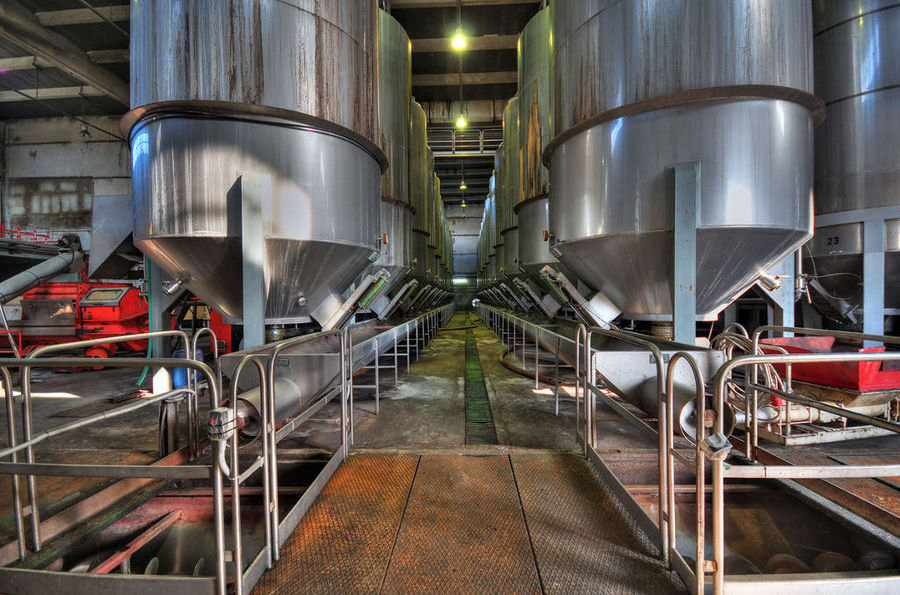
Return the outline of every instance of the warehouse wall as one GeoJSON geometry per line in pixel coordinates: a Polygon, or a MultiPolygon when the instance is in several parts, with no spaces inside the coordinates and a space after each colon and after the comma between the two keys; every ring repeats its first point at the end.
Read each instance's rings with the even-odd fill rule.
{"type": "Polygon", "coordinates": [[[483,204],[474,204],[462,209],[459,205],[447,206],[445,210],[453,238],[453,249],[454,279],[466,278],[468,283],[464,285],[454,284],[454,296],[457,309],[467,309],[471,303],[476,287],[478,234],[480,227],[483,211],[483,204]]]}
{"type": "Polygon", "coordinates": [[[2,130],[2,146],[0,150],[0,171],[3,175],[0,187],[0,220],[4,227],[58,231],[89,230],[91,226],[91,211],[94,196],[131,194],[131,160],[126,143],[98,129],[102,129],[118,136],[118,117],[88,117],[84,119],[98,128],[86,127],[73,118],[50,118],[6,121],[2,130]]]}

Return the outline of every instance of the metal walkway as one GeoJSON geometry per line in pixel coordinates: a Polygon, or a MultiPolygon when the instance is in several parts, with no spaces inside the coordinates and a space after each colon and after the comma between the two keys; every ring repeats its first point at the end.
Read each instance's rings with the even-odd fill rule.
{"type": "Polygon", "coordinates": [[[362,454],[349,458],[338,470],[282,549],[282,559],[259,581],[255,594],[282,593],[664,593],[685,591],[680,580],[662,566],[637,537],[638,529],[630,523],[582,458],[571,455],[402,455],[362,454]]]}

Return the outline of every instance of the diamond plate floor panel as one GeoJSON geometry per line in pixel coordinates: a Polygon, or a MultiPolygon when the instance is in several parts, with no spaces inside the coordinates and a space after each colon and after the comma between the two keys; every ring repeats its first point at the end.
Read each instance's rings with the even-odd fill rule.
{"type": "Polygon", "coordinates": [[[637,535],[641,532],[626,516],[618,504],[607,492],[584,460],[572,455],[520,456],[513,455],[511,459],[545,593],[668,593],[685,591],[682,581],[651,555],[637,535]]]}
{"type": "Polygon", "coordinates": [[[281,559],[261,579],[254,591],[254,595],[304,593],[375,593],[379,591],[403,513],[419,457],[412,455],[358,455],[345,461],[327,484],[309,511],[283,546],[281,559]]]}
{"type": "Polygon", "coordinates": [[[421,459],[384,585],[384,593],[541,593],[540,584],[508,456],[486,456],[424,455],[421,459]]]}

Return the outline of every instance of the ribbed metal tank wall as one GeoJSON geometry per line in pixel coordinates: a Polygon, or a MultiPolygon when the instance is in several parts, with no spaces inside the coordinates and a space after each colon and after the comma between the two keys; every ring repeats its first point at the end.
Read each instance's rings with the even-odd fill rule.
{"type": "Polygon", "coordinates": [[[502,171],[503,179],[501,200],[498,209],[498,229],[503,247],[499,265],[503,275],[518,276],[519,244],[519,234],[517,218],[514,209],[521,193],[520,181],[521,155],[519,144],[519,98],[515,95],[507,104],[503,113],[503,140],[504,150],[502,155],[503,165],[502,171]]]}
{"type": "Polygon", "coordinates": [[[427,142],[427,122],[424,110],[419,103],[411,101],[410,156],[410,196],[415,212],[413,217],[412,250],[414,265],[412,274],[421,283],[427,278],[429,269],[427,244],[428,240],[428,222],[430,215],[430,205],[432,193],[432,178],[429,164],[433,162],[427,142]]]}
{"type": "Polygon", "coordinates": [[[241,1],[237,0],[160,0],[131,3],[131,112],[127,119],[133,156],[134,240],[140,249],[228,319],[242,318],[242,251],[239,203],[229,198],[240,171],[268,175],[269,187],[263,189],[262,215],[267,277],[266,322],[325,320],[340,306],[340,296],[377,253],[379,230],[379,189],[385,158],[380,148],[376,90],[377,3],[373,0],[350,3],[334,0],[322,0],[309,10],[278,0],[241,1]]]}
{"type": "Polygon", "coordinates": [[[867,0],[863,2],[814,2],[814,43],[816,92],[827,104],[827,118],[815,133],[815,212],[817,217],[842,213],[850,222],[838,225],[817,226],[814,238],[807,244],[805,273],[815,275],[829,293],[857,307],[861,305],[864,243],[863,222],[874,214],[872,209],[881,209],[880,217],[887,217],[884,233],[885,268],[884,285],[884,304],[886,308],[900,308],[900,4],[895,0],[867,0]]]}
{"type": "Polygon", "coordinates": [[[811,6],[808,0],[643,0],[551,2],[553,139],[545,151],[551,174],[550,229],[559,259],[592,288],[603,292],[631,319],[670,319],[672,315],[673,209],[670,167],[680,162],[701,162],[701,201],[698,212],[696,297],[698,318],[712,318],[761,274],[809,239],[812,228],[812,159],[813,113],[822,103],[813,96],[811,6]]]}
{"type": "Polygon", "coordinates": [[[406,32],[398,22],[383,10],[379,10],[379,66],[379,111],[384,150],[390,166],[382,177],[381,206],[381,254],[376,262],[368,267],[367,273],[375,273],[382,269],[388,270],[390,277],[382,292],[387,295],[400,283],[409,271],[412,258],[412,227],[413,209],[410,203],[410,165],[409,161],[411,130],[411,45],[406,32]]]}
{"type": "Polygon", "coordinates": [[[549,173],[542,160],[542,152],[551,139],[550,70],[551,64],[550,7],[541,10],[528,22],[518,40],[519,144],[522,155],[521,184],[522,191],[514,208],[518,217],[519,264],[522,270],[536,282],[540,282],[539,271],[547,264],[559,268],[556,257],[549,250],[549,173]]]}

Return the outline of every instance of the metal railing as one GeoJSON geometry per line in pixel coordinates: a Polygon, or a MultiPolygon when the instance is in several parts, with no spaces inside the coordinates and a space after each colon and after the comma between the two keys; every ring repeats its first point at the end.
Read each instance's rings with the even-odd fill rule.
{"type": "Polygon", "coordinates": [[[474,128],[461,129],[445,127],[428,129],[428,145],[434,151],[435,155],[482,154],[493,154],[503,139],[501,127],[474,128]]]}
{"type": "MultiPolygon", "coordinates": [[[[230,583],[236,593],[248,592],[280,555],[279,550],[338,466],[349,454],[353,438],[353,374],[393,345],[395,359],[405,355],[407,368],[453,314],[453,305],[442,306],[390,328],[355,347],[350,328],[307,335],[279,343],[270,352],[245,354],[231,373],[230,408],[236,419],[241,376],[250,367],[258,373],[263,436],[258,457],[241,469],[239,434],[235,430],[211,450],[209,464],[100,465],[35,463],[32,447],[46,440],[104,420],[115,418],[186,394],[190,413],[186,418],[192,456],[199,453],[197,390],[203,380],[208,384],[210,409],[222,406],[222,370],[215,347],[216,369],[191,358],[202,335],[216,335],[205,328],[190,340],[182,331],[163,331],[39,348],[26,359],[0,358],[0,381],[7,396],[6,407],[10,446],[0,452],[0,458],[9,457],[10,462],[0,462],[0,473],[11,476],[19,558],[27,556],[25,517],[31,515],[32,550],[41,550],[40,513],[33,478],[45,475],[84,477],[174,479],[208,479],[212,482],[215,541],[215,572],[213,577],[164,577],[167,588],[177,592],[214,592],[224,595],[230,583]],[[82,367],[96,366],[96,359],[81,357],[40,357],[58,351],[82,348],[95,344],[175,336],[185,347],[186,358],[112,358],[102,362],[106,368],[188,368],[188,385],[36,434],[31,419],[32,385],[30,375],[31,368],[82,367]],[[278,443],[335,397],[340,397],[340,446],[293,507],[282,516],[278,501],[278,443]],[[281,426],[275,416],[274,385],[276,357],[291,347],[328,336],[339,337],[338,350],[321,353],[300,352],[291,355],[323,355],[337,357],[341,365],[339,382],[281,426]],[[241,486],[260,470],[263,476],[265,542],[246,567],[241,518],[241,486]],[[22,408],[27,430],[24,441],[17,442],[14,393],[9,367],[22,368],[22,408]],[[226,550],[225,495],[224,480],[230,481],[232,549],[226,550]],[[29,487],[30,504],[24,506],[19,478],[23,475],[29,487]],[[406,349],[399,352],[398,345],[405,338],[406,349]],[[227,563],[233,563],[229,574],[227,563]]],[[[0,568],[0,578],[21,584],[22,580],[39,590],[69,573],[0,568]]],[[[161,577],[137,575],[110,575],[105,578],[121,582],[113,589],[128,590],[141,580],[157,584],[161,577]]]]}
{"type": "MultiPolygon", "coordinates": [[[[179,395],[188,395],[192,398],[196,397],[187,387],[166,392],[50,430],[35,435],[31,418],[31,403],[32,397],[29,377],[31,368],[71,367],[89,367],[97,364],[95,358],[77,357],[31,358],[24,359],[0,358],[0,372],[7,398],[7,418],[10,446],[0,453],[0,458],[10,456],[11,462],[0,462],[0,473],[14,476],[25,475],[30,497],[29,515],[32,521],[32,549],[36,552],[41,550],[42,542],[39,507],[34,477],[44,475],[87,477],[178,479],[195,478],[210,478],[214,465],[203,466],[157,465],[101,465],[38,463],[34,462],[33,447],[43,441],[104,420],[114,418],[179,395]],[[19,444],[15,435],[14,391],[8,368],[22,368],[22,403],[25,432],[25,440],[19,444]],[[26,462],[18,461],[17,453],[25,450],[26,462]]],[[[104,367],[125,368],[141,368],[147,365],[163,368],[194,368],[209,381],[211,404],[218,401],[218,389],[213,371],[203,363],[177,358],[114,358],[104,361],[104,367]]],[[[25,511],[21,504],[20,486],[14,478],[12,484],[19,554],[22,559],[26,554],[24,523],[25,511]]]]}
{"type": "Polygon", "coordinates": [[[555,354],[552,349],[544,351],[555,356],[553,382],[555,406],[555,414],[559,415],[562,384],[560,373],[560,354],[563,344],[570,344],[575,350],[576,369],[574,398],[577,412],[580,408],[580,402],[583,392],[578,377],[579,350],[578,335],[574,339],[550,330],[540,325],[506,312],[484,304],[479,304],[476,309],[479,315],[509,349],[510,353],[516,349],[517,345],[521,344],[520,358],[524,366],[526,362],[525,348],[529,329],[534,346],[534,389],[540,388],[540,344],[542,340],[555,346],[555,354]]]}
{"type": "MultiPolygon", "coordinates": [[[[675,352],[664,367],[664,358],[655,344],[631,333],[578,325],[574,341],[576,352],[576,387],[584,386],[584,411],[576,407],[576,430],[581,432],[586,455],[597,461],[596,434],[591,413],[598,397],[611,401],[594,382],[596,350],[591,347],[593,334],[600,334],[644,348],[652,353],[656,362],[656,376],[659,399],[659,441],[658,514],[655,523],[642,525],[646,531],[658,530],[661,557],[683,577],[694,593],[705,593],[708,585],[716,595],[725,591],[724,495],[726,478],[781,479],[877,478],[900,475],[900,464],[865,465],[761,465],[756,456],[759,418],[755,413],[760,393],[779,397],[785,401],[784,410],[789,413],[791,404],[808,407],[900,434],[900,424],[862,414],[793,393],[790,378],[792,365],[829,362],[900,361],[900,353],[831,353],[791,354],[776,345],[772,349],[776,354],[755,354],[733,357],[718,368],[712,381],[713,391],[709,406],[703,371],[696,358],[686,351],[675,352]],[[676,461],[695,472],[696,559],[692,569],[678,550],[675,472],[676,461]],[[732,371],[748,367],[743,395],[748,447],[744,454],[748,465],[725,464],[731,446],[725,437],[726,391],[731,385],[732,371]],[[675,373],[677,366],[689,365],[693,381],[693,396],[696,402],[696,426],[692,435],[694,461],[675,448],[675,373]],[[762,367],[776,364],[786,366],[784,389],[760,384],[757,375],[762,367]],[[712,493],[712,560],[707,560],[705,554],[707,525],[706,496],[709,487],[712,493]],[[707,464],[712,466],[711,486],[706,486],[707,464]]],[[[504,342],[516,345],[526,337],[519,329],[536,325],[499,309],[482,304],[477,307],[482,317],[504,342]]],[[[764,326],[753,332],[751,348],[757,351],[760,337],[767,332],[791,333],[900,344],[899,338],[794,327],[764,326]]],[[[896,588],[897,577],[875,577],[866,575],[860,579],[881,588],[896,588]]],[[[769,577],[740,577],[740,587],[773,585],[769,577]]],[[[536,343],[541,332],[551,332],[544,329],[531,331],[536,343]]],[[[801,579],[789,579],[790,584],[803,588],[801,579]]],[[[630,510],[647,515],[635,502],[630,510]]],[[[580,404],[581,393],[576,390],[576,404],[580,404]]],[[[624,485],[616,493],[628,495],[624,485]]],[[[605,476],[616,482],[610,471],[605,476]]],[[[817,581],[808,583],[815,590],[817,581]]],[[[748,340],[749,334],[741,333],[748,340]]]]}

